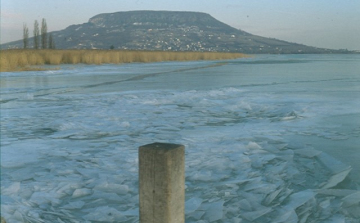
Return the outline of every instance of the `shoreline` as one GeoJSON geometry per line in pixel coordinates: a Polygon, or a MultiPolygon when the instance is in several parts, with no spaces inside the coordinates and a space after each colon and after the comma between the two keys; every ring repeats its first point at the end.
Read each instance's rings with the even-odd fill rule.
{"type": "Polygon", "coordinates": [[[41,49],[37,50],[33,49],[16,49],[12,50],[0,50],[0,72],[8,72],[46,70],[40,66],[45,65],[76,64],[94,64],[98,65],[105,64],[117,64],[139,62],[143,63],[150,62],[177,61],[188,61],[211,60],[221,60],[242,58],[250,56],[240,53],[207,52],[185,52],[163,51],[138,51],[116,50],[65,50],[57,49],[53,50],[45,49],[41,49]]]}

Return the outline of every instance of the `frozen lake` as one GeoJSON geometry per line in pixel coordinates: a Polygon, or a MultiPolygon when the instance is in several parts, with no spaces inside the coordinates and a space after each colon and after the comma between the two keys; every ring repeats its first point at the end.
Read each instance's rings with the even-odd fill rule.
{"type": "Polygon", "coordinates": [[[173,62],[113,65],[62,65],[59,71],[1,73],[1,214],[10,222],[138,222],[138,147],[153,142],[166,142],[182,144],[186,146],[186,222],[280,222],[360,222],[360,55],[263,55],[252,58],[227,61],[173,62]]]}

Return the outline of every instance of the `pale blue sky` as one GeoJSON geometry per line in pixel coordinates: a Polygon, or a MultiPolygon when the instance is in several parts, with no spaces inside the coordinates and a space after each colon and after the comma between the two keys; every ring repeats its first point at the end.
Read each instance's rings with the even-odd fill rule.
{"type": "Polygon", "coordinates": [[[89,18],[98,14],[121,11],[143,10],[198,11],[208,13],[217,19],[234,27],[260,36],[271,37],[288,41],[324,48],[360,50],[360,0],[258,0],[254,1],[246,0],[184,0],[178,1],[158,0],[41,0],[1,0],[1,43],[22,39],[22,27],[24,22],[28,25],[31,35],[34,20],[46,19],[49,31],[61,30],[72,24],[79,24],[87,22],[89,18]]]}

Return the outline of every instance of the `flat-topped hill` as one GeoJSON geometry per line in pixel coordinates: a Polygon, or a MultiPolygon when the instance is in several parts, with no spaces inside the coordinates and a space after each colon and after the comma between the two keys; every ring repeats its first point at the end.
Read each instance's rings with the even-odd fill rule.
{"type": "MultiPolygon", "coordinates": [[[[166,11],[130,11],[128,12],[120,12],[99,14],[89,19],[87,23],[72,25],[63,30],[52,32],[56,45],[56,49],[111,49],[147,50],[178,51],[205,51],[255,53],[324,53],[339,52],[335,50],[322,49],[270,38],[260,37],[232,27],[214,18],[209,14],[198,12],[166,11]]],[[[1,45],[1,49],[16,48],[22,48],[22,40],[1,45]]],[[[32,39],[29,39],[30,49],[32,46],[32,39]]]]}

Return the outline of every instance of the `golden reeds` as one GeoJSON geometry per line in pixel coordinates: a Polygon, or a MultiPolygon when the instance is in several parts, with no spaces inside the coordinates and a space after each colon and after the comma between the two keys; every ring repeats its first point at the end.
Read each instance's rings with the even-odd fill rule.
{"type": "Polygon", "coordinates": [[[177,61],[213,60],[233,59],[237,58],[246,57],[245,55],[240,53],[204,52],[180,52],[158,51],[136,51],[114,50],[29,50],[0,50],[0,71],[3,72],[12,71],[31,70],[36,66],[47,64],[51,65],[68,64],[76,64],[80,63],[89,64],[105,64],[109,63],[114,64],[122,63],[143,62],[177,61]]]}

